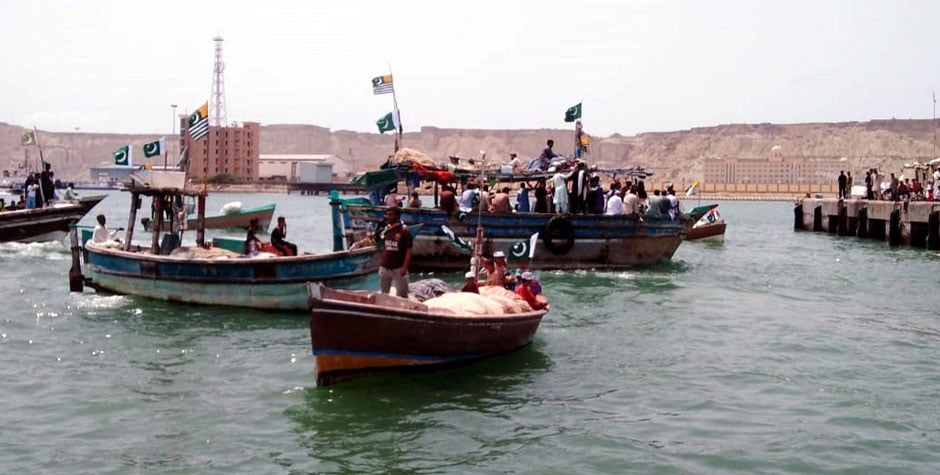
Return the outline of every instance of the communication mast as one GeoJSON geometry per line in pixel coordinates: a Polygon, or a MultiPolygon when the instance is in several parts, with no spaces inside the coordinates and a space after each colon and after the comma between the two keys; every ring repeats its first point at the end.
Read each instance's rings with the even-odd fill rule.
{"type": "Polygon", "coordinates": [[[215,59],[212,89],[209,110],[210,126],[221,127],[226,125],[226,113],[224,83],[224,63],[222,59],[222,47],[223,39],[220,35],[212,39],[215,43],[215,59]]]}

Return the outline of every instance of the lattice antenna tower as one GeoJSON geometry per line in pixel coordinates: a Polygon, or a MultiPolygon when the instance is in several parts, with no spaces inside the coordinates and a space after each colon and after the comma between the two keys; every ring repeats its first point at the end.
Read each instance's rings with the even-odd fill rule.
{"type": "Polygon", "coordinates": [[[225,126],[226,122],[226,112],[224,82],[224,63],[222,57],[222,44],[224,40],[221,36],[217,36],[212,39],[215,43],[215,62],[214,66],[212,90],[210,102],[210,125],[218,127],[225,126]]]}

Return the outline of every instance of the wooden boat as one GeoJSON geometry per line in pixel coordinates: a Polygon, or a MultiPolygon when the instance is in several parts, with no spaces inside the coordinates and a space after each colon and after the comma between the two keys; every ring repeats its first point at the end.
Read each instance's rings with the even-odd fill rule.
{"type": "Polygon", "coordinates": [[[548,309],[524,313],[493,316],[452,315],[431,313],[423,303],[374,292],[336,290],[318,283],[310,283],[309,288],[310,327],[312,347],[316,363],[317,385],[324,386],[366,373],[392,370],[413,369],[452,365],[511,351],[529,344],[548,309]]]}
{"type": "MultiPolygon", "coordinates": [[[[282,310],[307,310],[307,281],[327,282],[334,286],[360,288],[375,280],[379,261],[375,246],[354,250],[341,250],[320,254],[304,254],[297,256],[243,256],[223,249],[207,248],[202,221],[204,214],[206,193],[202,191],[184,189],[185,175],[181,172],[159,172],[167,174],[180,173],[180,177],[163,179],[153,176],[147,182],[155,185],[143,186],[139,180],[134,180],[128,190],[131,194],[130,215],[123,242],[94,243],[89,241],[85,246],[85,260],[83,269],[77,273],[82,283],[97,290],[193,304],[222,305],[282,310]],[[135,216],[143,197],[153,197],[157,203],[171,202],[181,195],[194,196],[197,202],[196,246],[181,246],[183,231],[164,234],[158,231],[151,234],[151,244],[148,248],[132,244],[135,216]]],[[[163,213],[157,209],[157,229],[161,229],[163,213]]],[[[78,244],[73,241],[73,269],[75,265],[78,244]]]]}
{"type": "Polygon", "coordinates": [[[689,231],[686,238],[688,240],[700,240],[723,241],[726,228],[726,223],[719,213],[717,204],[713,204],[697,208],[695,209],[703,208],[707,209],[706,213],[697,221],[689,231]]]}
{"type": "MultiPolygon", "coordinates": [[[[204,229],[235,229],[235,228],[247,230],[251,221],[257,219],[259,223],[259,230],[263,231],[267,229],[272,219],[277,204],[273,203],[257,207],[249,208],[244,208],[228,213],[223,213],[211,216],[205,216],[204,229]]],[[[195,229],[197,225],[197,217],[191,214],[187,219],[186,229],[195,229]]],[[[150,218],[145,217],[141,219],[141,223],[144,227],[146,231],[151,231],[154,224],[150,218]]],[[[163,231],[170,231],[170,222],[164,222],[163,231]]]]}
{"type": "MultiPolygon", "coordinates": [[[[673,221],[667,216],[641,219],[624,215],[614,216],[590,214],[517,213],[485,213],[478,217],[456,213],[450,216],[438,208],[403,208],[401,218],[408,226],[423,224],[422,232],[415,237],[412,252],[411,269],[419,271],[458,271],[466,267],[468,253],[453,245],[455,238],[466,242],[475,238],[477,222],[486,229],[482,253],[489,254],[496,250],[505,250],[538,232],[539,236],[535,251],[538,259],[531,264],[533,269],[617,269],[651,265],[670,260],[700,214],[683,214],[673,221]],[[444,227],[452,231],[455,237],[451,237],[444,227]]],[[[339,200],[338,205],[343,215],[344,235],[347,243],[354,243],[373,233],[383,220],[385,207],[374,204],[380,201],[374,197],[339,200]]],[[[388,182],[381,182],[375,186],[388,188],[388,182]]]]}
{"type": "Polygon", "coordinates": [[[26,242],[55,241],[63,239],[69,231],[69,226],[78,222],[95,206],[108,195],[85,196],[76,202],[60,202],[47,207],[31,209],[8,210],[0,212],[0,242],[9,242],[13,241],[26,242]]]}

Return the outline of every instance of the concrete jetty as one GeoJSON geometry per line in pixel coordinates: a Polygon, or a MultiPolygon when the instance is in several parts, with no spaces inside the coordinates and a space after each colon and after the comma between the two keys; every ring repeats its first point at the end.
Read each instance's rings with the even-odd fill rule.
{"type": "Polygon", "coordinates": [[[885,241],[892,246],[902,245],[933,250],[940,250],[940,201],[887,201],[856,199],[814,198],[803,198],[797,202],[794,211],[794,229],[836,234],[840,236],[854,236],[885,241]]]}

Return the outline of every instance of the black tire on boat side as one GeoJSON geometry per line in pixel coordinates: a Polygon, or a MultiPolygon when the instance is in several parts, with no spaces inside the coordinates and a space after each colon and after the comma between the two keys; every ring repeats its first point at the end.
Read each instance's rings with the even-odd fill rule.
{"type": "Polygon", "coordinates": [[[554,216],[546,223],[545,230],[543,234],[543,242],[548,249],[555,254],[559,255],[563,255],[572,249],[575,239],[574,229],[570,219],[563,216],[554,216]]]}

